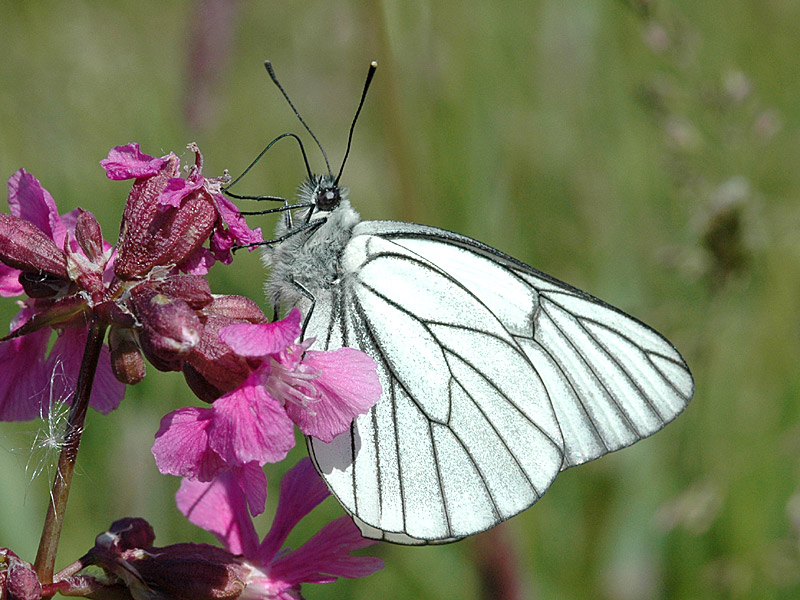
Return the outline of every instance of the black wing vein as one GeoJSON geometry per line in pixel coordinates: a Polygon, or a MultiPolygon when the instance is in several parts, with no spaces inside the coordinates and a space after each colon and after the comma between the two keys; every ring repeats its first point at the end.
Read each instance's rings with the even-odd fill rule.
{"type": "MultiPolygon", "coordinates": [[[[594,379],[606,393],[616,408],[619,414],[625,419],[627,426],[638,438],[643,437],[629,414],[621,405],[615,393],[608,387],[603,379],[597,372],[595,367],[585,356],[575,344],[572,339],[555,320],[550,315],[544,303],[542,307],[543,312],[549,317],[550,321],[559,331],[566,342],[573,350],[592,374],[594,379]]],[[[571,312],[565,311],[572,317],[578,320],[571,312]]],[[[564,374],[569,377],[567,373],[564,374]]]]}
{"type": "MultiPolygon", "coordinates": [[[[454,377],[453,380],[457,382],[462,391],[468,396],[474,406],[481,414],[494,432],[497,438],[512,458],[519,469],[520,472],[527,481],[537,498],[541,497],[541,494],[531,480],[529,475],[521,464],[518,458],[508,445],[506,439],[501,435],[496,426],[481,407],[472,394],[454,377]]],[[[459,440],[478,471],[496,510],[499,514],[495,500],[481,471],[473,457],[457,433],[453,430],[453,435],[459,440]]],[[[552,439],[547,436],[555,446],[559,446],[552,439]]],[[[523,412],[518,410],[523,416],[527,416],[523,412]]],[[[458,359],[463,360],[463,358],[458,359]]]]}
{"type": "MultiPolygon", "coordinates": [[[[532,425],[553,444],[557,449],[562,445],[557,442],[533,420],[510,398],[501,390],[496,382],[490,379],[487,375],[457,352],[439,340],[429,326],[435,322],[424,321],[419,318],[366,283],[362,282],[361,285],[390,305],[417,321],[432,337],[436,338],[441,348],[445,349],[457,356],[485,381],[504,399],[512,406],[532,425]]],[[[487,331],[463,326],[462,329],[476,332],[496,339],[509,347],[529,364],[531,364],[523,352],[506,340],[487,331]]],[[[404,385],[404,389],[411,399],[419,406],[417,400],[404,385]]],[[[531,366],[531,370],[538,378],[540,374],[531,366]]],[[[362,308],[362,314],[365,321],[369,321],[362,308]]],[[[434,323],[449,326],[449,323],[434,323]]],[[[451,368],[450,377],[455,377],[451,368]]],[[[425,413],[420,405],[420,410],[425,413]]],[[[546,386],[542,387],[546,390],[546,386]]]]}
{"type": "MultiPolygon", "coordinates": [[[[379,361],[391,379],[390,383],[392,420],[395,432],[393,436],[398,465],[398,480],[400,488],[400,498],[403,526],[407,532],[407,520],[406,497],[403,484],[402,469],[402,455],[400,448],[396,410],[396,387],[401,387],[410,398],[409,393],[394,374],[391,365],[381,350],[378,342],[369,326],[362,327],[363,334],[368,340],[374,350],[371,354],[374,360],[379,361]]],[[[360,306],[353,297],[352,302],[354,311],[358,313],[362,322],[368,324],[369,322],[360,306]]],[[[376,467],[378,482],[380,490],[380,464],[376,453],[376,467]]],[[[355,467],[353,471],[354,489],[356,472],[355,467]]],[[[375,419],[376,414],[374,410],[370,411],[375,419]]],[[[354,465],[356,458],[354,454],[353,461],[354,465]]],[[[367,344],[362,344],[362,350],[367,344]]],[[[355,420],[352,427],[356,426],[355,420]]]]}
{"type": "Polygon", "coordinates": [[[535,344],[550,357],[553,363],[561,372],[572,391],[573,395],[577,400],[596,438],[603,446],[605,450],[604,453],[607,453],[611,451],[604,438],[593,419],[585,404],[581,395],[575,387],[573,382],[562,367],[558,359],[549,348],[533,338],[525,338],[530,340],[535,344]]]}
{"type": "Polygon", "coordinates": [[[434,457],[435,470],[440,494],[442,499],[442,508],[446,523],[446,529],[449,537],[453,536],[452,522],[448,500],[442,478],[441,465],[438,455],[438,449],[434,438],[434,434],[433,430],[434,422],[429,420],[428,423],[428,433],[434,457]]]}

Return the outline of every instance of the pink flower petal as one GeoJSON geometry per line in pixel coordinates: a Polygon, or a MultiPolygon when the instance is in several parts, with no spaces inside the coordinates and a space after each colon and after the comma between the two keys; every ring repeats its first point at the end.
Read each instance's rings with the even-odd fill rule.
{"type": "Polygon", "coordinates": [[[206,275],[217,260],[214,254],[204,247],[200,247],[188,255],[188,257],[177,266],[181,272],[194,275],[206,275]]]}
{"type": "Polygon", "coordinates": [[[208,446],[208,431],[213,422],[214,415],[212,409],[187,407],[165,415],[156,436],[152,449],[159,471],[163,474],[169,474],[207,481],[216,476],[226,466],[220,457],[208,446]]]}
{"type": "Polygon", "coordinates": [[[301,333],[300,323],[301,315],[297,308],[293,308],[289,314],[284,319],[275,322],[259,324],[239,324],[231,325],[220,330],[220,339],[238,355],[248,357],[263,357],[281,352],[289,346],[301,333]]]}
{"type": "MultiPolygon", "coordinates": [[[[224,264],[231,264],[233,260],[233,255],[231,250],[236,244],[235,238],[228,229],[215,228],[214,232],[211,235],[209,243],[210,252],[214,255],[215,258],[224,264]]],[[[250,249],[252,251],[255,247],[250,249]]]]}
{"type": "Polygon", "coordinates": [[[172,206],[176,208],[180,207],[182,200],[195,191],[203,187],[203,183],[202,179],[195,181],[186,180],[182,178],[172,178],[167,183],[166,187],[159,195],[158,200],[159,204],[164,205],[172,206]]]}
{"type": "Polygon", "coordinates": [[[3,366],[0,376],[0,421],[24,421],[48,415],[49,407],[49,383],[45,363],[45,354],[50,336],[50,329],[43,329],[0,344],[0,362],[3,366]]]}
{"type": "Polygon", "coordinates": [[[322,398],[319,402],[305,406],[290,402],[286,403],[286,412],[302,431],[327,443],[331,442],[333,438],[346,430],[357,415],[366,413],[379,399],[382,390],[374,361],[361,351],[349,348],[342,348],[331,352],[307,351],[302,365],[319,371],[321,375],[311,383],[322,393],[322,398]]]}
{"type": "Polygon", "coordinates": [[[261,383],[258,373],[254,373],[241,385],[235,390],[217,399],[213,405],[214,419],[213,430],[209,432],[209,445],[229,466],[238,466],[254,461],[261,465],[267,462],[277,462],[283,459],[294,445],[294,434],[292,422],[286,415],[282,405],[268,394],[261,383]]]}
{"type": "Polygon", "coordinates": [[[0,296],[5,297],[13,297],[22,295],[24,291],[18,279],[21,271],[0,263],[0,296]]]}
{"type": "Polygon", "coordinates": [[[251,462],[239,467],[234,467],[232,470],[246,498],[250,514],[256,516],[264,512],[267,494],[267,479],[262,467],[255,462],[251,462]]]}
{"type": "Polygon", "coordinates": [[[304,516],[331,494],[322,478],[317,473],[310,459],[306,457],[301,460],[285,474],[281,481],[278,505],[271,529],[262,542],[258,550],[258,556],[264,563],[271,561],[280,549],[290,532],[304,516]]]}
{"type": "Polygon", "coordinates": [[[138,143],[130,143],[124,146],[118,146],[110,150],[107,158],[100,161],[100,165],[105,169],[109,179],[116,180],[121,180],[133,178],[147,177],[156,175],[173,154],[158,158],[151,157],[141,152],[138,143]]]}
{"type": "Polygon", "coordinates": [[[263,237],[260,228],[252,229],[247,225],[246,221],[234,203],[230,200],[221,194],[213,194],[222,221],[226,224],[238,245],[246,245],[263,241],[263,237]]]}
{"type": "Polygon", "coordinates": [[[245,496],[234,474],[229,471],[221,474],[208,483],[184,478],[176,495],[177,506],[190,522],[214,534],[229,551],[235,554],[253,555],[258,543],[257,535],[247,509],[245,496]]]}
{"type": "Polygon", "coordinates": [[[274,562],[271,567],[270,577],[290,585],[304,582],[315,583],[329,583],[340,577],[354,578],[367,576],[383,568],[384,564],[382,560],[375,557],[350,555],[353,550],[373,545],[375,541],[364,539],[350,517],[344,516],[330,523],[323,528],[304,545],[274,562]]]}
{"type": "Polygon", "coordinates": [[[34,224],[54,241],[59,248],[63,248],[66,231],[59,215],[53,198],[41,185],[38,179],[28,173],[24,169],[20,169],[8,180],[8,201],[11,214],[34,224]]]}

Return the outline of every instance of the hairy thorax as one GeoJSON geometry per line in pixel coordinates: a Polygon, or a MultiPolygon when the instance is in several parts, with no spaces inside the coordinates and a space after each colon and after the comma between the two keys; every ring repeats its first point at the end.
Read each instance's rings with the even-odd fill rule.
{"type": "MultiPolygon", "coordinates": [[[[263,259],[270,272],[266,286],[267,297],[276,306],[287,307],[295,304],[304,297],[303,288],[315,296],[336,285],[342,276],[341,269],[341,256],[352,235],[353,229],[360,219],[347,200],[343,199],[338,207],[329,212],[315,211],[312,215],[311,222],[326,218],[325,223],[309,232],[299,232],[273,247],[267,247],[264,252],[263,259]]],[[[293,220],[293,230],[304,225],[307,211],[295,213],[293,220]]],[[[289,231],[286,221],[282,219],[276,228],[276,237],[286,235],[289,231]]]]}

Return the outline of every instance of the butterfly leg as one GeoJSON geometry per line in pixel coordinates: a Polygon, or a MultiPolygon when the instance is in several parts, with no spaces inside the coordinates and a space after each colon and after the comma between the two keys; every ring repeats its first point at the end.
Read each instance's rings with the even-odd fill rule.
{"type": "Polygon", "coordinates": [[[309,290],[292,277],[291,280],[291,284],[306,298],[311,302],[310,308],[308,310],[303,321],[301,332],[301,342],[304,338],[306,329],[314,310],[316,303],[316,298],[309,290]]]}
{"type": "Polygon", "coordinates": [[[247,245],[235,246],[232,249],[234,252],[245,248],[278,244],[295,235],[304,231],[312,232],[326,222],[328,218],[323,218],[311,223],[305,223],[297,228],[292,230],[281,236],[273,239],[260,242],[255,242],[247,245]]]}
{"type": "Polygon", "coordinates": [[[288,204],[288,200],[284,199],[285,204],[280,207],[270,209],[255,211],[240,211],[240,214],[248,216],[255,215],[262,215],[293,210],[303,208],[307,208],[313,205],[313,203],[306,203],[288,204]]]}

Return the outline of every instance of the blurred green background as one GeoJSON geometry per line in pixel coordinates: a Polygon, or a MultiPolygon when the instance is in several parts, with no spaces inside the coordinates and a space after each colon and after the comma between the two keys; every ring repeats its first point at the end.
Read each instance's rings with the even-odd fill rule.
{"type": "MultiPolygon", "coordinates": [[[[356,133],[344,180],[362,217],[419,221],[468,234],[611,302],[659,329],[682,351],[696,376],[697,394],[686,413],[652,440],[561,474],[541,503],[493,532],[451,546],[427,548],[376,547],[388,567],[369,579],[303,588],[308,598],[493,598],[516,584],[519,598],[795,598],[800,596],[800,430],[798,426],[800,386],[800,76],[800,4],[794,0],[664,1],[542,0],[512,3],[459,0],[387,2],[148,2],[0,2],[0,173],[5,179],[21,166],[38,177],[65,213],[78,205],[95,212],[108,239],[115,240],[128,183],[108,181],[97,163],[113,146],[137,140],[151,156],[174,151],[189,159],[185,144],[195,140],[205,154],[207,175],[241,171],[272,137],[301,128],[262,68],[268,57],[298,107],[338,166],[369,61],[381,63],[356,133]]],[[[142,515],[155,526],[158,544],[212,539],[186,522],[173,505],[178,479],[158,475],[149,451],[161,415],[194,402],[180,375],[150,371],[144,383],[129,390],[121,408],[109,416],[89,415],[56,568],[81,556],[115,518],[142,515]]],[[[0,544],[34,560],[55,458],[30,450],[41,423],[0,425],[0,544]]],[[[239,192],[290,195],[305,173],[297,149],[289,142],[272,150],[240,187],[239,192]]],[[[232,267],[213,270],[213,290],[262,298],[259,257],[240,254],[232,267]]],[[[330,499],[289,540],[295,546],[342,510],[330,499]]],[[[267,513],[274,509],[274,486],[288,463],[268,468],[272,488],[267,513]]],[[[0,305],[4,323],[16,311],[11,300],[0,305]]],[[[311,148],[312,165],[322,169],[321,157],[311,148]]],[[[305,455],[302,443],[291,458],[305,455]]]]}

